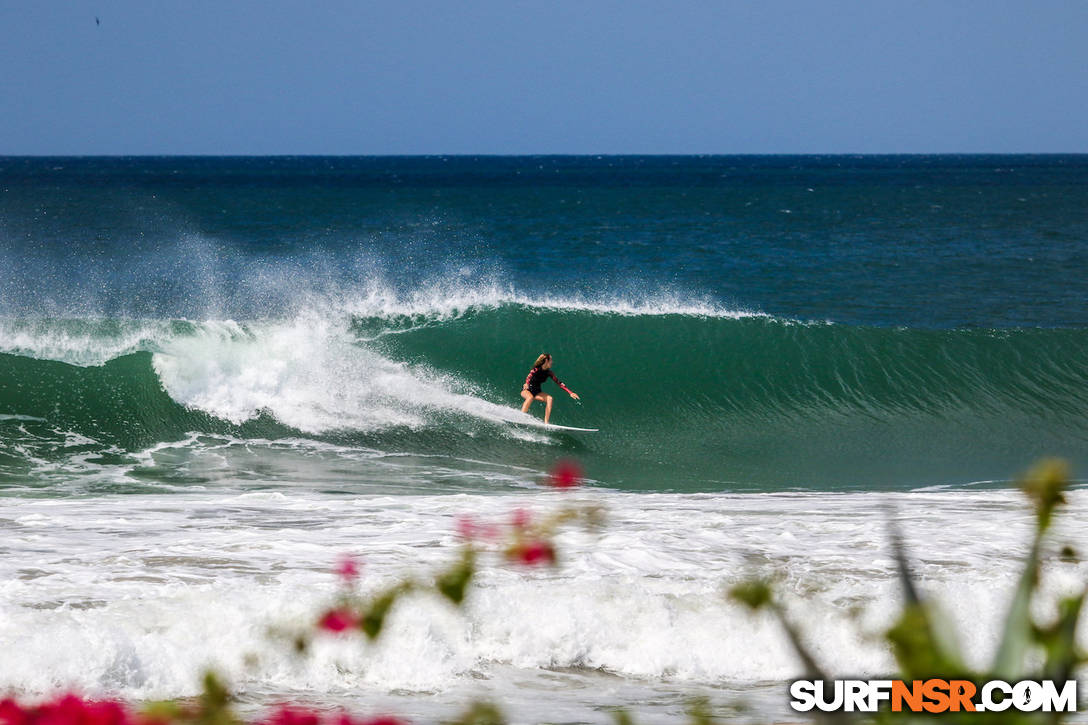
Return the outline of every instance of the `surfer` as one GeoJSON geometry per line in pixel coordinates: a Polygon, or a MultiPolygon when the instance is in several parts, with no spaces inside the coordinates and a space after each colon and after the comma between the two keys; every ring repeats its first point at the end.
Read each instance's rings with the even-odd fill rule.
{"type": "Polygon", "coordinates": [[[544,424],[548,424],[552,407],[553,399],[551,395],[542,393],[541,387],[544,381],[550,377],[556,384],[570,395],[573,399],[578,400],[579,396],[568,388],[551,372],[552,358],[550,354],[544,353],[539,356],[527,376],[520,394],[524,400],[521,411],[527,413],[533,400],[545,402],[544,424]]]}

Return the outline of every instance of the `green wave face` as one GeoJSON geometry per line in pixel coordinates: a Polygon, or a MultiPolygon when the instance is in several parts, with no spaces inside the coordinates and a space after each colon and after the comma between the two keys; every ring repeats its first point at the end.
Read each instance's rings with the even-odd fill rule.
{"type": "MultiPolygon", "coordinates": [[[[78,450],[106,462],[197,432],[245,438],[306,439],[386,453],[444,457],[542,469],[561,456],[577,456],[601,485],[656,490],[912,487],[1007,479],[1036,457],[1059,454],[1082,466],[1088,458],[1088,332],[1067,329],[919,330],[794,323],[765,317],[734,318],[688,314],[627,314],[506,303],[445,317],[431,315],[360,317],[335,322],[335,344],[320,336],[287,337],[272,327],[244,326],[212,340],[200,323],[155,323],[157,331],[99,365],[87,354],[68,355],[80,365],[49,359],[30,344],[0,355],[0,475],[8,480],[30,475],[35,466],[78,450]],[[520,403],[518,391],[536,354],[552,352],[557,375],[583,398],[578,406],[550,381],[544,385],[556,398],[553,423],[602,429],[598,434],[518,434],[494,414],[520,403]]],[[[89,346],[99,336],[117,338],[117,322],[79,331],[89,346]]],[[[78,323],[52,322],[56,330],[78,323]]]]}
{"type": "Polygon", "coordinates": [[[522,380],[537,352],[552,352],[556,374],[584,399],[579,407],[548,382],[556,401],[555,422],[602,428],[602,433],[577,439],[579,449],[611,483],[642,488],[910,486],[1006,479],[1039,455],[1062,455],[1083,463],[1088,441],[1088,334],[1079,330],[932,331],[789,323],[769,318],[736,319],[682,315],[623,315],[545,311],[514,305],[382,338],[387,354],[438,367],[484,384],[491,399],[515,401],[522,380]]]}
{"type": "Polygon", "coordinates": [[[81,456],[86,463],[103,464],[130,462],[130,454],[161,442],[178,440],[188,431],[202,431],[215,434],[259,437],[288,435],[289,429],[265,418],[236,426],[199,410],[179,405],[165,392],[151,365],[151,353],[137,352],[113,359],[100,366],[81,367],[61,362],[0,353],[0,483],[24,483],[30,472],[50,463],[81,456]]]}

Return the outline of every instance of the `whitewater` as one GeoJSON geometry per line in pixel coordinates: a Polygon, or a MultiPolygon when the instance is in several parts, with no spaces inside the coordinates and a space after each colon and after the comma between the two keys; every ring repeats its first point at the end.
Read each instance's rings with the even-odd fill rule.
{"type": "MultiPolygon", "coordinates": [[[[18,692],[41,695],[66,687],[142,700],[196,694],[199,672],[210,667],[227,675],[251,709],[280,698],[393,711],[425,721],[447,716],[474,698],[496,699],[520,722],[546,716],[571,721],[597,721],[599,711],[622,700],[647,722],[666,722],[682,714],[686,696],[700,694],[757,707],[760,717],[787,717],[781,682],[801,676],[800,665],[773,619],[753,616],[726,598],[727,587],[753,574],[772,574],[818,656],[832,672],[878,676],[892,666],[888,653],[873,639],[894,617],[901,599],[887,535],[885,506],[894,505],[923,586],[956,625],[971,665],[981,666],[993,655],[997,633],[1033,526],[1019,496],[1012,492],[918,492],[874,497],[863,494],[633,494],[587,490],[567,496],[544,492],[365,495],[292,491],[204,491],[176,495],[62,500],[5,500],[0,508],[5,534],[0,635],[8,645],[0,656],[0,678],[18,692]],[[562,567],[527,571],[490,554],[462,612],[422,594],[402,604],[375,646],[358,639],[321,638],[307,658],[295,656],[287,635],[312,622],[338,591],[333,566],[345,552],[362,556],[362,592],[376,591],[409,573],[425,576],[454,560],[460,545],[456,521],[465,514],[503,523],[518,506],[540,515],[564,504],[603,505],[608,521],[599,533],[568,529],[558,539],[562,567]]],[[[1046,601],[1074,592],[1086,574],[1084,563],[1053,566],[1042,586],[1046,601]]],[[[1088,498],[1078,490],[1056,538],[1083,550],[1088,541],[1074,521],[1085,514],[1088,498]]]]}

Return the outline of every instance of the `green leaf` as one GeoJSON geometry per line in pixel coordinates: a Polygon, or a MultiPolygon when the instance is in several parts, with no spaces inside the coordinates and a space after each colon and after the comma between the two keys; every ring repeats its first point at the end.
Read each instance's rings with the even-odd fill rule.
{"type": "Polygon", "coordinates": [[[799,631],[791,622],[782,607],[775,601],[770,583],[763,579],[753,579],[736,584],[729,591],[729,597],[755,611],[767,608],[771,610],[780,623],[798,656],[802,661],[810,679],[828,679],[803,640],[799,631]]]}
{"type": "Polygon", "coordinates": [[[899,667],[901,678],[906,680],[938,678],[965,678],[968,673],[956,651],[939,643],[940,639],[935,635],[934,616],[921,600],[912,604],[906,605],[897,621],[886,633],[885,637],[889,644],[899,667]]]}
{"type": "Polygon", "coordinates": [[[1059,604],[1059,616],[1051,627],[1037,632],[1037,638],[1044,647],[1046,654],[1046,663],[1044,669],[1044,679],[1051,679],[1061,683],[1070,679],[1075,666],[1081,662],[1076,646],[1076,629],[1085,598],[1085,591],[1078,596],[1063,599],[1059,604]]]}
{"type": "Polygon", "coordinates": [[[823,669],[818,663],[815,657],[804,643],[799,631],[788,619],[783,609],[776,604],[772,603],[773,610],[779,620],[798,656],[804,665],[807,679],[822,680],[831,680],[823,669]]]}
{"type": "Polygon", "coordinates": [[[772,589],[767,581],[760,579],[752,579],[737,584],[729,590],[729,597],[755,611],[759,610],[771,604],[772,600],[772,589]]]}
{"type": "Polygon", "coordinates": [[[455,605],[459,605],[463,602],[467,587],[475,573],[475,552],[470,548],[466,547],[459,562],[450,570],[440,575],[436,580],[435,586],[438,591],[455,605]]]}
{"type": "Polygon", "coordinates": [[[159,722],[172,723],[182,720],[185,714],[182,708],[178,703],[171,701],[160,701],[151,703],[142,709],[141,714],[145,722],[159,722]]]}
{"type": "Polygon", "coordinates": [[[1021,487],[1035,505],[1037,521],[1036,531],[1006,618],[1002,638],[992,668],[993,673],[998,677],[1010,681],[1021,679],[1026,669],[1025,657],[1037,641],[1037,632],[1031,618],[1031,603],[1038,583],[1040,566],[1040,554],[1043,536],[1050,524],[1054,510],[1065,501],[1063,491],[1067,484],[1069,476],[1068,465],[1061,461],[1047,460],[1035,466],[1022,480],[1021,487]]]}
{"type": "Polygon", "coordinates": [[[506,721],[504,716],[499,708],[492,703],[484,702],[474,702],[458,719],[448,723],[445,725],[505,725],[506,721]]]}
{"type": "Polygon", "coordinates": [[[396,600],[404,590],[403,586],[397,586],[372,600],[369,606],[361,618],[359,626],[370,640],[374,640],[380,635],[386,618],[396,600]]]}
{"type": "Polygon", "coordinates": [[[214,672],[209,671],[205,675],[203,681],[203,690],[199,699],[201,707],[196,722],[202,725],[232,725],[239,722],[230,709],[231,694],[227,687],[222,683],[214,672]]]}
{"type": "Polygon", "coordinates": [[[1068,463],[1057,459],[1042,460],[1029,471],[1021,481],[1021,487],[1035,505],[1039,532],[1045,531],[1049,527],[1055,507],[1065,503],[1064,491],[1070,478],[1068,463]]]}
{"type": "Polygon", "coordinates": [[[912,574],[904,540],[893,512],[889,512],[888,524],[891,543],[905,602],[901,616],[885,634],[902,673],[906,679],[925,679],[929,677],[946,677],[954,673],[961,674],[967,671],[959,655],[951,625],[942,618],[939,612],[930,607],[921,595],[912,574]]]}
{"type": "Polygon", "coordinates": [[[1013,597],[1004,625],[1003,634],[991,669],[996,677],[1009,681],[1019,680],[1025,671],[1025,656],[1033,645],[1034,631],[1030,610],[1039,572],[1039,557],[1042,529],[1037,532],[1013,597]]]}
{"type": "Polygon", "coordinates": [[[690,700],[687,705],[686,711],[690,725],[716,725],[716,721],[712,713],[709,700],[704,697],[697,697],[690,700]]]}

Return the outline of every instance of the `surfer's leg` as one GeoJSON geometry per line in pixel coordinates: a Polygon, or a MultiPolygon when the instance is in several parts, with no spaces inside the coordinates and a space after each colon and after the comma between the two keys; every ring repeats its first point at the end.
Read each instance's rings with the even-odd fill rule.
{"type": "Polygon", "coordinates": [[[527,413],[530,407],[532,401],[534,397],[530,392],[526,390],[522,390],[521,395],[524,400],[521,410],[523,413],[527,413]]]}
{"type": "Polygon", "coordinates": [[[553,397],[550,395],[544,395],[543,397],[546,407],[545,409],[544,422],[547,423],[549,422],[550,414],[552,407],[553,401],[553,397]]]}

